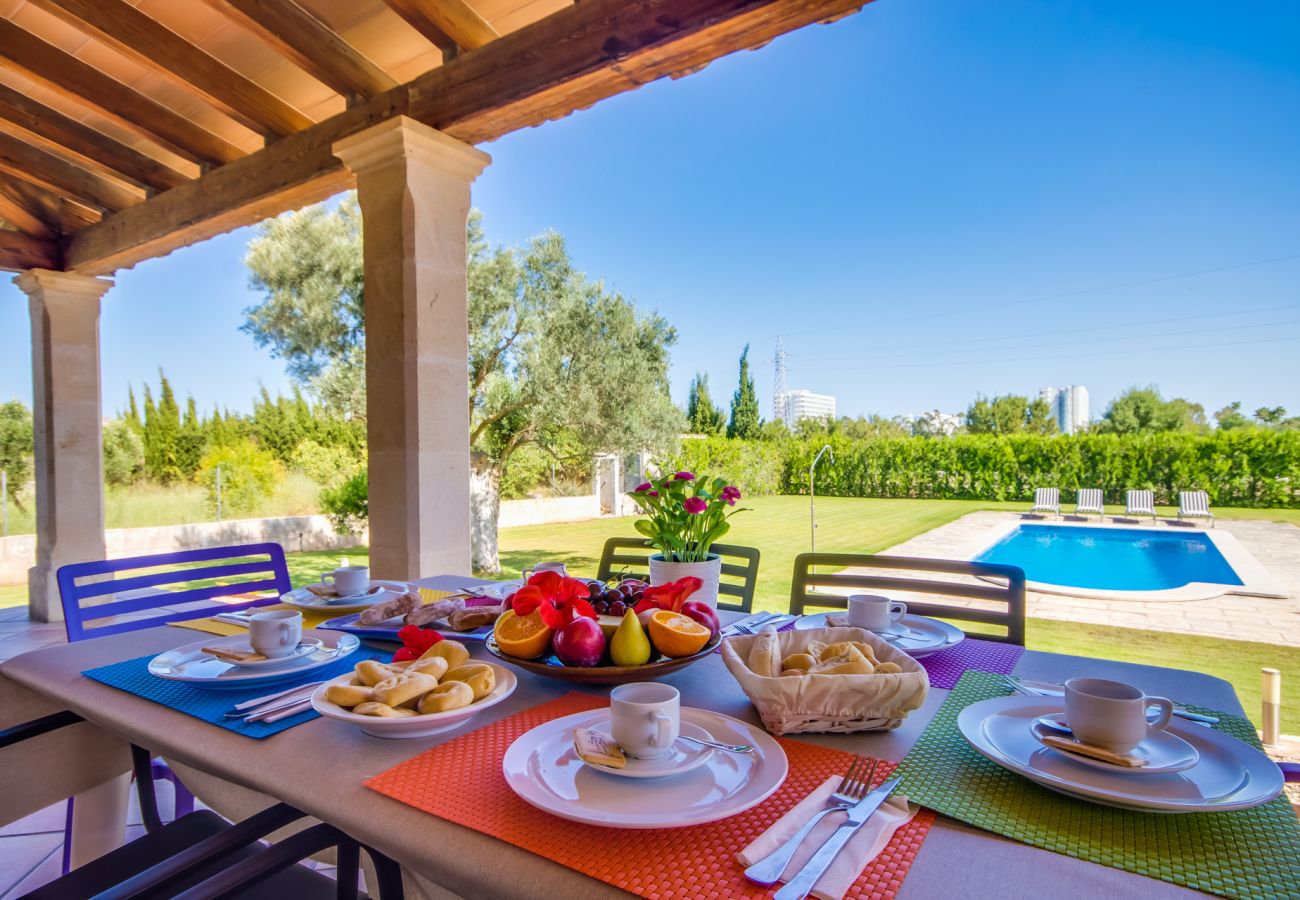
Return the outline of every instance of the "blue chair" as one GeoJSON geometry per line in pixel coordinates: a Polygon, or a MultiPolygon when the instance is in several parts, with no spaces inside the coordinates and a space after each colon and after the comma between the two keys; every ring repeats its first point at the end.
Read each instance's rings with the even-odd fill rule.
{"type": "MultiPolygon", "coordinates": [[[[277,543],[259,543],[72,564],[59,567],[57,577],[69,643],[259,606],[276,603],[282,594],[292,589],[283,548],[277,543]],[[237,602],[214,602],[181,611],[162,609],[214,600],[223,597],[240,597],[237,602]],[[159,610],[154,616],[136,615],[149,610],[159,610]]],[[[154,778],[171,781],[175,791],[174,818],[179,819],[193,811],[194,797],[164,763],[155,759],[152,769],[154,778]]],[[[68,798],[62,872],[69,872],[73,800],[68,798]]]]}

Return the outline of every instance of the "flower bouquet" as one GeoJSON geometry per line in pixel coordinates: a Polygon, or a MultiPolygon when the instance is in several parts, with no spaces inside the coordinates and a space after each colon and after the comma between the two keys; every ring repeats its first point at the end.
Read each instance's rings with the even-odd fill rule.
{"type": "Polygon", "coordinates": [[[741,497],[739,489],[720,478],[697,478],[692,472],[681,471],[636,486],[631,496],[645,518],[636,520],[634,526],[659,552],[650,557],[651,585],[673,582],[688,576],[700,578],[703,584],[695,598],[716,607],[722,559],[711,551],[711,546],[730,530],[730,518],[737,512],[736,503],[741,497]]]}

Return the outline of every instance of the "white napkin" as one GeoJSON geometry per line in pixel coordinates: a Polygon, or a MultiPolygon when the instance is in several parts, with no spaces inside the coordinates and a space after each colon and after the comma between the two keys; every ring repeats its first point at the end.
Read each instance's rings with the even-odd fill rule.
{"type": "MultiPolygon", "coordinates": [[[[897,829],[911,820],[920,808],[907,802],[907,797],[896,793],[887,800],[851,838],[813,888],[811,895],[824,900],[840,900],[861,873],[888,843],[897,829]]],[[[776,849],[825,806],[842,780],[842,776],[832,776],[795,806],[737,855],[742,866],[749,867],[776,849]]],[[[834,812],[822,819],[800,846],[780,878],[783,883],[794,877],[817,850],[846,819],[847,813],[834,812]]]]}

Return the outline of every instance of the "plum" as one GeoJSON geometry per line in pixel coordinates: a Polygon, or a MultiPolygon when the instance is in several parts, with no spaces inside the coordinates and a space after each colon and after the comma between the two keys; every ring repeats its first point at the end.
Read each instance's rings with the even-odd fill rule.
{"type": "Polygon", "coordinates": [[[552,647],[557,656],[566,666],[591,667],[599,664],[604,654],[606,642],[605,635],[596,619],[580,617],[559,629],[552,638],[552,647]]]}
{"type": "Polygon", "coordinates": [[[680,611],[684,615],[709,629],[711,633],[710,640],[717,637],[720,632],[720,621],[714,609],[706,603],[699,601],[687,601],[682,606],[680,611]]]}

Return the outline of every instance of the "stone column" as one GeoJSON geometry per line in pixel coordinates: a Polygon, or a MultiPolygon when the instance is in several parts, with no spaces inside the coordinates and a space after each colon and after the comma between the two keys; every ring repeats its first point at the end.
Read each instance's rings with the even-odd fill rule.
{"type": "Polygon", "coordinates": [[[13,279],[29,299],[32,328],[33,402],[37,532],[37,560],[29,572],[29,616],[36,621],[62,621],[63,617],[56,577],[57,568],[65,564],[105,558],[101,380],[99,322],[101,297],[113,284],[112,280],[33,268],[13,279]]]}
{"type": "Polygon", "coordinates": [[[363,221],[371,568],[377,577],[406,579],[443,573],[470,573],[470,496],[466,250],[465,228],[470,202],[470,185],[491,159],[487,154],[406,117],[398,117],[335,143],[333,151],[355,175],[363,221]]]}

